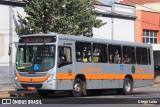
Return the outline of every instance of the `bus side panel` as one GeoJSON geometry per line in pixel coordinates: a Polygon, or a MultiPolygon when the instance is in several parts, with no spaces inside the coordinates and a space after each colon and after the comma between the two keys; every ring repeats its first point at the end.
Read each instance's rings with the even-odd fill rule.
{"type": "Polygon", "coordinates": [[[86,86],[87,89],[102,89],[103,87],[103,80],[104,80],[108,77],[104,78],[106,77],[102,75],[107,75],[108,74],[108,63],[96,63],[80,62],[75,62],[75,67],[74,65],[75,69],[74,67],[75,71],[75,74],[80,74],[84,75],[87,81],[86,86]]]}
{"type": "Polygon", "coordinates": [[[73,80],[59,80],[57,81],[58,85],[58,90],[72,90],[73,88],[73,80]]]}
{"type": "Polygon", "coordinates": [[[104,80],[87,80],[86,83],[87,87],[86,85],[86,89],[102,89],[103,81],[104,80]]]}
{"type": "Polygon", "coordinates": [[[136,88],[140,87],[145,86],[153,85],[153,80],[134,80],[134,86],[132,87],[136,88]]]}
{"type": "Polygon", "coordinates": [[[134,87],[139,87],[144,86],[153,85],[153,79],[152,81],[153,77],[151,80],[151,76],[154,76],[154,72],[153,67],[152,65],[136,65],[136,70],[135,74],[132,75],[141,75],[141,78],[133,78],[134,82],[134,87]]]}
{"type": "Polygon", "coordinates": [[[123,80],[103,80],[103,89],[109,89],[118,88],[122,88],[121,82],[123,85],[123,80]]]}
{"type": "MultiPolygon", "coordinates": [[[[122,78],[117,75],[118,76],[113,77],[114,80],[108,80],[110,81],[104,84],[104,88],[120,88],[124,85],[123,84],[122,80],[123,82],[123,76],[122,78]]],[[[124,65],[123,68],[121,68],[122,66],[121,65],[123,64],[114,64],[110,63],[109,66],[109,74],[118,74],[123,75],[124,74],[124,70],[123,72],[124,69],[124,65]]]]}

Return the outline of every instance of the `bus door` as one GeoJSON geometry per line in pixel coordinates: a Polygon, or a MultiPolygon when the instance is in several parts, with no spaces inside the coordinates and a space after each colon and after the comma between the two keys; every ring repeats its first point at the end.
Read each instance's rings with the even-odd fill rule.
{"type": "Polygon", "coordinates": [[[70,90],[74,87],[72,87],[73,84],[71,80],[73,80],[73,64],[72,60],[73,62],[73,56],[72,58],[73,52],[73,43],[69,41],[67,43],[66,41],[62,44],[64,45],[59,45],[58,48],[58,59],[57,63],[58,67],[57,74],[58,84],[57,84],[58,86],[58,90],[70,90]]]}

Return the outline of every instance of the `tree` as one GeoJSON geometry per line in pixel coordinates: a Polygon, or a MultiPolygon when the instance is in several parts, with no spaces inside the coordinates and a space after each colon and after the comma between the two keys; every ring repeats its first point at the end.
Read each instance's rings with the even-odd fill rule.
{"type": "Polygon", "coordinates": [[[19,19],[18,21],[21,23],[21,27],[15,29],[18,35],[27,34],[38,33],[43,32],[41,33],[53,32],[65,34],[89,36],[92,36],[92,27],[101,27],[104,23],[103,24],[101,20],[96,19],[96,14],[94,10],[93,1],[93,0],[46,0],[23,0],[23,1],[25,5],[24,10],[27,14],[28,15],[24,18],[22,18],[22,16],[20,14],[18,15],[19,19]]]}

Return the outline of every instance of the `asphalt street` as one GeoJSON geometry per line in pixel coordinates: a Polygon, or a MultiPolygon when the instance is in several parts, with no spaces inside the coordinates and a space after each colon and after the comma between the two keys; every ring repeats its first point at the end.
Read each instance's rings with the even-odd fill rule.
{"type": "Polygon", "coordinates": [[[159,105],[160,103],[160,91],[141,91],[135,91],[131,94],[133,95],[118,95],[113,91],[109,91],[111,92],[105,92],[99,95],[90,95],[76,98],[69,95],[70,94],[64,93],[60,93],[51,95],[46,98],[43,98],[36,94],[27,95],[22,97],[10,97],[13,99],[30,100],[30,99],[35,100],[41,100],[42,102],[42,104],[130,104],[147,105],[159,105]]]}

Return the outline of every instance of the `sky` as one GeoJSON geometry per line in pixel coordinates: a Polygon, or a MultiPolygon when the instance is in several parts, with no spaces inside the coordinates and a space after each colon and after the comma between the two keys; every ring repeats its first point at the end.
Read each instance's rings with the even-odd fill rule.
{"type": "Polygon", "coordinates": [[[99,1],[106,4],[109,4],[109,2],[118,2],[122,0],[97,0],[99,1]]]}

